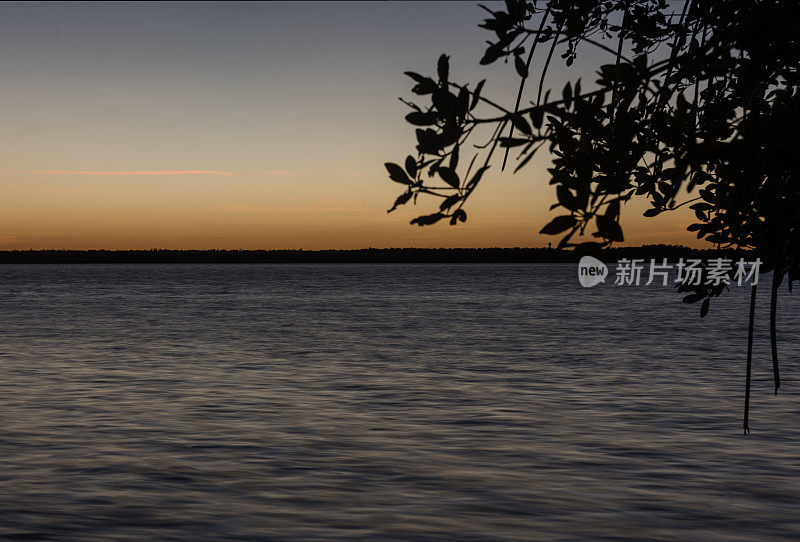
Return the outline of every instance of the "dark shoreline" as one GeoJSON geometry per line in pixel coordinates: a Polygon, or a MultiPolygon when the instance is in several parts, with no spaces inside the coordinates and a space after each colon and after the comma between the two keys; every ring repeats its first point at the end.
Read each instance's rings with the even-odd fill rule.
{"type": "MultiPolygon", "coordinates": [[[[26,250],[0,251],[0,264],[100,264],[125,263],[129,264],[204,263],[572,263],[577,262],[582,254],[574,251],[543,248],[516,248],[509,248],[430,249],[406,248],[343,250],[171,250],[163,249],[141,250],[26,250]]],[[[694,258],[733,257],[742,254],[732,250],[694,249],[678,245],[665,245],[661,244],[604,249],[592,254],[603,261],[612,263],[622,258],[660,259],[665,258],[674,262],[679,258],[694,258]]]]}

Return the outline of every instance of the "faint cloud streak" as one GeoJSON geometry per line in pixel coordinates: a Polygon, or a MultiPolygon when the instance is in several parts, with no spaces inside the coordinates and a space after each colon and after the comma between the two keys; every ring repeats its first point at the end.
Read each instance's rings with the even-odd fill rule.
{"type": "Polygon", "coordinates": [[[214,207],[214,210],[227,213],[242,214],[254,214],[278,212],[289,213],[318,213],[322,212],[333,213],[372,212],[376,211],[371,208],[365,208],[341,206],[319,206],[311,205],[307,206],[285,205],[238,204],[231,204],[214,207]]]}
{"type": "Polygon", "coordinates": [[[178,175],[214,175],[227,176],[234,175],[234,172],[206,170],[161,170],[139,171],[90,171],[68,170],[16,170],[14,171],[6,171],[6,173],[34,174],[55,175],[87,175],[110,176],[141,175],[163,176],[178,175]]]}
{"type": "Polygon", "coordinates": [[[184,176],[197,175],[228,176],[244,174],[254,175],[283,176],[296,175],[301,172],[288,170],[280,170],[249,172],[240,171],[236,172],[213,170],[123,170],[116,171],[95,170],[2,170],[0,173],[13,174],[44,175],[84,175],[107,176],[184,176]]]}

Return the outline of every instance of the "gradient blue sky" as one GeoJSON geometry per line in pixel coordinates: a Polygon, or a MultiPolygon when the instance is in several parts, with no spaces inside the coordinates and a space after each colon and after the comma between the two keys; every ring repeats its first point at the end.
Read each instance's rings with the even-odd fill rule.
{"type": "MultiPolygon", "coordinates": [[[[490,173],[468,207],[470,219],[465,225],[421,228],[407,224],[412,217],[432,209],[433,202],[386,214],[400,187],[387,179],[382,162],[400,161],[414,148],[413,130],[402,120],[408,109],[396,97],[410,97],[410,83],[402,71],[432,72],[439,53],[452,55],[451,78],[467,82],[488,77],[485,93],[501,101],[512,102],[517,80],[509,65],[478,66],[488,34],[476,26],[484,16],[475,2],[229,3],[0,3],[0,117],[0,248],[347,248],[399,246],[539,246],[552,239],[538,234],[555,196],[546,181],[546,155],[517,175],[490,173]]],[[[691,242],[686,214],[641,220],[639,207],[623,212],[629,242],[691,242]]],[[[605,54],[587,50],[568,75],[593,79],[593,70],[605,54]]],[[[548,82],[560,88],[568,74],[558,63],[548,82]]]]}

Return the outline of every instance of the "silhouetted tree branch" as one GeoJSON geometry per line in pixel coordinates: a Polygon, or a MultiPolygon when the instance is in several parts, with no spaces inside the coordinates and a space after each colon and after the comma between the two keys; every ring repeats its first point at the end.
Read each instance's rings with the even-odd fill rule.
{"type": "MultiPolygon", "coordinates": [[[[479,26],[494,34],[479,63],[485,65],[502,60],[513,67],[520,79],[515,103],[509,108],[483,96],[486,79],[474,86],[452,82],[447,55],[439,57],[435,77],[405,72],[415,83],[412,90],[424,103],[405,102],[413,109],[405,119],[416,128],[416,155],[407,156],[403,166],[387,162],[390,178],[406,187],[389,211],[427,194],[442,198],[437,211],[414,218],[411,224],[430,225],[447,218],[452,226],[467,219],[465,204],[492,165],[496,148],[505,149],[501,170],[512,153],[516,154],[515,174],[529,164],[536,152],[546,145],[552,157],[550,184],[555,186],[557,202],[550,208],[564,210],[541,229],[541,233],[561,236],[558,248],[594,249],[625,240],[620,219],[620,207],[635,197],[649,201],[648,218],[689,204],[697,219],[688,229],[719,248],[752,250],[762,261],[762,272],[773,271],[770,326],[776,393],[780,384],[776,342],[775,308],[778,288],[785,276],[789,289],[800,271],[800,195],[797,184],[797,123],[800,116],[800,9],[796,0],[727,0],[723,2],[686,1],[679,5],[662,0],[555,0],[543,1],[505,0],[505,11],[482,7],[489,15],[479,26]],[[580,79],[567,83],[557,98],[544,91],[545,77],[556,50],[570,67],[583,44],[609,53],[610,62],[599,67],[593,88],[583,89],[580,79]],[[535,51],[548,51],[540,69],[536,100],[522,107],[525,83],[537,65],[535,51]],[[478,128],[493,128],[489,142],[474,143],[478,128]],[[434,179],[445,182],[445,186],[429,186],[434,179]],[[472,155],[469,161],[459,159],[464,152],[472,155]],[[486,105],[495,112],[487,116],[486,105]]],[[[679,286],[686,302],[701,302],[701,317],[706,315],[711,299],[724,291],[724,285],[679,286]]]]}

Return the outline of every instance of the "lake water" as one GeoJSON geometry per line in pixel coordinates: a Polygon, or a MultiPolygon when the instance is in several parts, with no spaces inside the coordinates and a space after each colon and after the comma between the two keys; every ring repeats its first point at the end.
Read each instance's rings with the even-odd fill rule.
{"type": "Polygon", "coordinates": [[[756,325],[751,435],[741,435],[749,288],[735,288],[714,303],[705,320],[668,287],[579,287],[574,265],[124,265],[0,266],[0,538],[23,540],[743,540],[783,540],[800,538],[800,305],[797,293],[780,298],[779,337],[784,383],[779,396],[772,395],[768,332],[768,276],[762,276],[756,325]]]}

